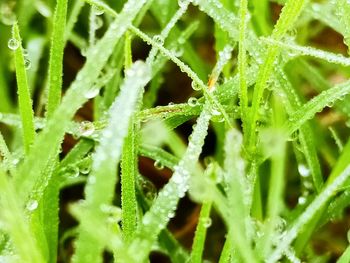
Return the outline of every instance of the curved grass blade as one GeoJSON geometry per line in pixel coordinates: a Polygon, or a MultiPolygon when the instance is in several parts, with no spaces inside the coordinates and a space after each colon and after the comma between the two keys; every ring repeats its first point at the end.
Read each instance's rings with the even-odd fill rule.
{"type": "Polygon", "coordinates": [[[286,126],[287,126],[288,134],[292,134],[296,130],[304,123],[308,120],[314,117],[316,113],[321,111],[324,107],[332,107],[335,101],[344,99],[345,96],[350,93],[350,81],[346,82],[325,91],[321,92],[320,94],[309,101],[291,115],[286,126]]]}

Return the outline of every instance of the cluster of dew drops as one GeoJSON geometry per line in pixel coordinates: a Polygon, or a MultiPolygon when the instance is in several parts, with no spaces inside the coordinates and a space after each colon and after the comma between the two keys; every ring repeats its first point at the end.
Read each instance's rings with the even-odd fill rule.
{"type": "MultiPolygon", "coordinates": [[[[13,38],[10,38],[8,41],[8,48],[13,51],[16,51],[19,47],[20,49],[20,43],[17,39],[13,38]]],[[[24,58],[24,65],[26,70],[29,70],[31,67],[31,62],[28,57],[28,53],[26,49],[23,49],[22,51],[24,58]]]]}

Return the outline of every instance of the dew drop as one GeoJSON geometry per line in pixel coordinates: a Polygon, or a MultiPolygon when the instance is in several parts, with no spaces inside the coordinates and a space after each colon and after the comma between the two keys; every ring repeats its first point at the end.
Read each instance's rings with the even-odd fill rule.
{"type": "Polygon", "coordinates": [[[303,185],[305,188],[305,189],[309,190],[313,189],[313,185],[312,182],[311,182],[307,180],[305,180],[305,183],[304,181],[303,185]]]}
{"type": "Polygon", "coordinates": [[[87,57],[89,50],[87,47],[83,47],[81,50],[81,55],[85,57],[87,57]]]}
{"type": "Polygon", "coordinates": [[[85,166],[80,168],[80,172],[83,174],[88,174],[90,171],[90,167],[89,166],[85,166]]]}
{"type": "Polygon", "coordinates": [[[303,177],[308,177],[310,174],[310,170],[303,164],[299,164],[298,166],[298,170],[299,174],[303,177]]]}
{"type": "Polygon", "coordinates": [[[186,8],[188,4],[190,1],[188,0],[178,0],[178,4],[180,8],[186,8]]]}
{"type": "Polygon", "coordinates": [[[164,169],[164,165],[158,160],[157,159],[154,163],[154,167],[158,170],[160,170],[164,169]]]}
{"type": "Polygon", "coordinates": [[[204,161],[204,164],[207,168],[210,164],[211,166],[214,162],[214,158],[211,156],[206,156],[203,161],[204,161]]]}
{"type": "Polygon", "coordinates": [[[160,35],[156,35],[153,37],[153,41],[160,45],[163,45],[164,44],[164,40],[160,35]]]}
{"type": "Polygon", "coordinates": [[[201,90],[200,84],[199,86],[195,81],[192,81],[191,86],[194,90],[198,91],[201,90]]]}
{"type": "Polygon", "coordinates": [[[203,220],[203,224],[205,228],[209,228],[211,226],[212,222],[211,218],[204,218],[203,220]]]}
{"type": "Polygon", "coordinates": [[[30,211],[34,211],[36,208],[37,210],[38,204],[37,200],[31,200],[27,203],[26,208],[26,209],[30,211]]]}
{"type": "Polygon", "coordinates": [[[84,93],[85,98],[90,99],[96,97],[99,93],[99,89],[97,87],[93,87],[89,89],[85,92],[85,95],[84,93]]]}
{"type": "Polygon", "coordinates": [[[152,200],[156,198],[157,192],[155,187],[150,181],[146,180],[143,180],[141,184],[141,188],[143,193],[146,197],[147,199],[152,200]]]}
{"type": "Polygon", "coordinates": [[[101,28],[103,25],[103,19],[100,17],[96,17],[95,21],[95,25],[96,29],[101,28]]]}
{"type": "Polygon", "coordinates": [[[302,196],[301,195],[298,199],[298,204],[302,205],[306,203],[306,197],[302,196]]]}
{"type": "Polygon", "coordinates": [[[70,166],[72,167],[68,167],[68,169],[67,173],[68,173],[70,178],[76,178],[78,177],[80,172],[78,167],[70,166]]]}
{"type": "Polygon", "coordinates": [[[93,7],[93,11],[95,14],[96,15],[103,15],[104,13],[104,9],[102,7],[95,5],[93,7]]]}
{"type": "Polygon", "coordinates": [[[175,216],[175,212],[174,211],[170,211],[167,216],[168,216],[169,219],[173,218],[175,216]]]}
{"type": "Polygon", "coordinates": [[[24,65],[26,70],[29,70],[31,67],[31,61],[29,59],[25,58],[24,61],[24,65]]]}
{"type": "Polygon", "coordinates": [[[14,51],[17,49],[18,49],[19,45],[20,45],[19,41],[13,38],[10,38],[8,42],[8,48],[9,48],[14,51]]]}
{"type": "Polygon", "coordinates": [[[27,49],[23,49],[22,52],[23,52],[23,56],[26,57],[29,55],[28,50],[27,49]]]}
{"type": "Polygon", "coordinates": [[[82,136],[90,136],[94,133],[95,129],[95,127],[93,123],[88,121],[85,121],[81,122],[81,123],[79,127],[79,132],[81,135],[82,136]]]}
{"type": "Polygon", "coordinates": [[[14,166],[18,164],[19,163],[19,159],[18,158],[14,158],[12,161],[12,163],[14,166]]]}
{"type": "Polygon", "coordinates": [[[197,98],[191,97],[188,99],[188,105],[192,107],[194,107],[198,105],[198,101],[197,98]]]}

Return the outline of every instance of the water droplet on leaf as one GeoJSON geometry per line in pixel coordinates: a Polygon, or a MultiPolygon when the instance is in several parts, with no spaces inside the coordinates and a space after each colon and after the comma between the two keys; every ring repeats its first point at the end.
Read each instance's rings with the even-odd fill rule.
{"type": "Polygon", "coordinates": [[[25,58],[24,61],[24,65],[26,70],[29,70],[31,67],[31,61],[29,59],[25,58]]]}
{"type": "Polygon", "coordinates": [[[188,99],[188,102],[189,106],[194,107],[198,105],[198,101],[197,98],[191,97],[188,99]]]}
{"type": "Polygon", "coordinates": [[[95,14],[96,15],[100,15],[104,14],[104,9],[102,7],[95,5],[93,7],[93,11],[95,14]]]}
{"type": "Polygon", "coordinates": [[[212,222],[211,218],[204,218],[203,220],[203,224],[205,228],[209,228],[211,226],[212,222]]]}
{"type": "Polygon", "coordinates": [[[154,163],[154,167],[159,170],[160,170],[164,169],[164,165],[158,160],[157,159],[154,163]]]}
{"type": "Polygon", "coordinates": [[[164,44],[164,40],[160,35],[156,35],[153,37],[153,41],[160,45],[163,45],[164,44]]]}
{"type": "Polygon", "coordinates": [[[302,205],[306,203],[306,197],[302,196],[301,195],[298,199],[298,204],[302,205]]]}
{"type": "Polygon", "coordinates": [[[310,174],[310,170],[303,164],[299,164],[298,166],[298,170],[299,174],[303,177],[308,177],[310,174]]]}
{"type": "Polygon", "coordinates": [[[85,98],[90,99],[96,97],[99,93],[99,89],[97,87],[93,87],[89,89],[85,92],[85,95],[84,93],[85,98]]]}
{"type": "Polygon", "coordinates": [[[20,44],[19,41],[13,38],[11,38],[10,40],[9,38],[8,44],[8,48],[9,48],[14,51],[18,48],[20,44]]]}
{"type": "Polygon", "coordinates": [[[94,133],[95,129],[95,127],[93,123],[88,121],[85,121],[81,122],[81,123],[79,127],[79,132],[81,135],[82,136],[90,136],[94,133]]]}
{"type": "Polygon", "coordinates": [[[35,200],[31,200],[27,203],[26,208],[26,209],[30,211],[35,211],[33,210],[37,209],[38,205],[38,202],[35,200]]]}

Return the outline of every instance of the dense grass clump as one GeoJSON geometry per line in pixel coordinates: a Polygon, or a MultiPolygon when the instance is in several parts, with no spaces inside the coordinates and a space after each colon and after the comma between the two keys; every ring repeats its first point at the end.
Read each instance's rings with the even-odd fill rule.
{"type": "Polygon", "coordinates": [[[348,55],[350,44],[350,2],[346,0],[319,1],[293,0],[127,0],[122,1],[102,0],[8,0],[0,2],[0,208],[0,262],[173,262],[177,263],[192,262],[350,262],[349,229],[350,181],[350,81],[350,59],[348,55]]]}

